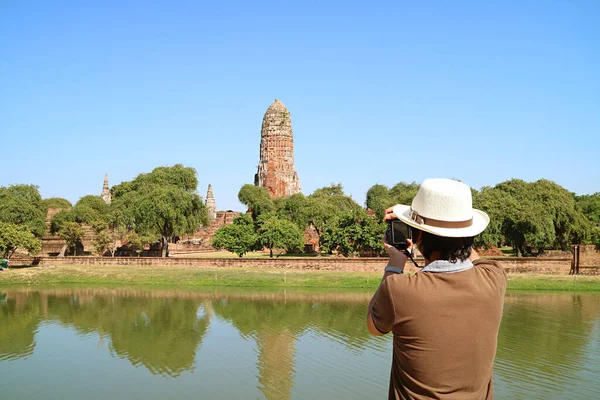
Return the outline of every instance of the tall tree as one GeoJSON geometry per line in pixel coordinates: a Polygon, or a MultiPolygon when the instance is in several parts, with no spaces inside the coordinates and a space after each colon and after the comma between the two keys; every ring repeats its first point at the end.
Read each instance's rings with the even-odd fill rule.
{"type": "Polygon", "coordinates": [[[43,205],[46,210],[52,208],[64,209],[68,209],[72,208],[73,205],[67,199],[55,197],[53,198],[43,199],[42,202],[43,205]]]}
{"type": "Polygon", "coordinates": [[[37,186],[33,185],[29,185],[20,184],[6,187],[0,187],[0,222],[3,222],[27,226],[28,230],[37,237],[42,237],[46,232],[45,218],[46,216],[46,208],[43,204],[37,186]]]}
{"type": "Polygon", "coordinates": [[[51,233],[58,234],[67,241],[67,247],[73,249],[77,247],[81,242],[84,232],[83,226],[86,225],[92,228],[96,234],[93,245],[95,250],[98,254],[102,254],[109,248],[113,254],[116,247],[117,240],[120,238],[113,234],[116,228],[112,207],[105,203],[101,196],[88,195],[83,197],[70,209],[61,210],[52,217],[50,228],[51,233]],[[77,230],[73,224],[77,224],[79,228],[77,230]]]}
{"type": "Polygon", "coordinates": [[[273,249],[284,249],[288,251],[294,251],[302,249],[304,242],[303,232],[299,229],[297,225],[290,221],[278,218],[275,214],[261,216],[257,222],[258,226],[258,242],[261,246],[269,249],[270,257],[273,258],[273,249]]]}
{"type": "Polygon", "coordinates": [[[197,193],[197,187],[198,183],[195,169],[178,165],[170,167],[159,167],[146,174],[141,174],[132,181],[123,183],[112,188],[114,208],[119,210],[125,223],[130,226],[139,234],[145,235],[154,234],[161,237],[162,249],[162,257],[168,256],[168,243],[173,237],[193,232],[202,226],[208,224],[208,214],[202,199],[197,193]]]}
{"type": "Polygon", "coordinates": [[[594,225],[600,226],[600,192],[590,195],[584,195],[576,197],[576,201],[577,207],[594,225]]]}
{"type": "Polygon", "coordinates": [[[0,255],[4,258],[10,258],[19,247],[25,249],[32,254],[36,254],[41,248],[41,241],[33,235],[25,225],[17,225],[9,223],[0,222],[0,255]]]}
{"type": "Polygon", "coordinates": [[[315,229],[319,238],[329,224],[335,223],[342,213],[363,208],[349,196],[345,195],[341,184],[332,184],[332,185],[318,189],[312,194],[307,199],[308,218],[310,223],[315,229]]]}
{"type": "Polygon", "coordinates": [[[58,232],[59,236],[64,239],[68,248],[73,249],[73,254],[77,256],[77,245],[80,244],[84,234],[84,230],[79,223],[72,221],[68,221],[61,225],[60,229],[58,232]]]}
{"type": "Polygon", "coordinates": [[[241,214],[233,220],[232,224],[221,227],[215,233],[212,239],[212,244],[214,248],[218,250],[223,249],[234,253],[241,257],[248,252],[258,249],[258,235],[256,234],[254,224],[251,218],[245,214],[241,214]]]}
{"type": "Polygon", "coordinates": [[[367,214],[365,210],[359,208],[344,212],[333,224],[329,224],[325,229],[320,239],[320,244],[323,250],[330,253],[335,251],[345,256],[355,255],[366,251],[380,253],[384,250],[382,239],[386,226],[383,222],[378,222],[374,218],[367,214]]]}
{"type": "Polygon", "coordinates": [[[558,248],[567,250],[572,243],[585,243],[591,240],[592,225],[581,211],[577,209],[574,195],[555,183],[544,179],[531,183],[516,179],[512,179],[499,184],[492,188],[483,188],[474,198],[474,206],[488,213],[491,220],[490,227],[477,240],[477,244],[490,244],[495,245],[503,239],[512,244],[518,255],[525,253],[528,247],[536,248],[540,251],[547,247],[558,248]]]}
{"type": "Polygon", "coordinates": [[[238,198],[241,203],[247,206],[252,215],[252,217],[255,221],[261,214],[272,212],[275,207],[273,200],[270,196],[269,191],[265,187],[248,184],[245,184],[240,190],[238,194],[238,198]]]}
{"type": "Polygon", "coordinates": [[[300,194],[295,194],[287,198],[276,199],[276,213],[279,218],[293,222],[302,230],[306,229],[309,225],[311,221],[311,206],[310,202],[303,194],[299,193],[300,194]]]}
{"type": "Polygon", "coordinates": [[[366,200],[366,206],[375,212],[376,217],[381,221],[383,218],[385,209],[396,204],[410,205],[419,188],[419,184],[415,182],[411,183],[399,182],[390,189],[387,186],[379,184],[374,185],[367,191],[366,200]]]}

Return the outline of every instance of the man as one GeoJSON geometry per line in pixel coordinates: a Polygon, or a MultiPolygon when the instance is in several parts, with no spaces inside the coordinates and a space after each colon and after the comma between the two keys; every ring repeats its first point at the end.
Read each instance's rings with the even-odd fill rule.
{"type": "Polygon", "coordinates": [[[488,226],[489,218],[484,212],[473,209],[470,187],[460,182],[446,179],[428,179],[423,182],[411,206],[396,205],[386,211],[385,221],[398,219],[408,225],[412,233],[412,240],[425,259],[425,268],[413,275],[402,274],[408,256],[384,241],[390,257],[383,279],[369,306],[367,326],[372,335],[381,335],[393,331],[393,358],[388,399],[493,399],[493,366],[507,280],[503,269],[497,262],[480,259],[472,247],[474,238],[488,226]]]}

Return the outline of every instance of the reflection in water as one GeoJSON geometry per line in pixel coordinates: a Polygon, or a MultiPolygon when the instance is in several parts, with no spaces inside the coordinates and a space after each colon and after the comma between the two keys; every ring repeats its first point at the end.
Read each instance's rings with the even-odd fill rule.
{"type": "Polygon", "coordinates": [[[268,399],[285,399],[290,398],[294,377],[294,339],[307,331],[314,331],[336,338],[355,351],[364,349],[368,341],[378,342],[377,338],[371,337],[366,330],[364,322],[368,297],[362,301],[351,303],[296,301],[295,300],[280,302],[257,300],[251,302],[239,299],[229,299],[215,302],[213,306],[216,313],[222,318],[230,322],[245,336],[255,338],[259,354],[258,360],[260,388],[268,399]]]}
{"type": "Polygon", "coordinates": [[[546,399],[563,392],[563,396],[570,397],[565,392],[578,385],[579,375],[589,362],[598,363],[600,354],[588,353],[587,347],[594,332],[596,323],[600,318],[600,299],[598,295],[580,294],[522,294],[508,293],[505,302],[505,309],[499,335],[499,343],[495,371],[500,378],[506,382],[506,389],[512,398],[519,397],[518,393],[527,393],[527,398],[534,398],[546,399]]]}
{"type": "Polygon", "coordinates": [[[58,322],[63,326],[73,328],[82,335],[97,333],[102,340],[110,339],[110,350],[119,357],[128,360],[135,366],[142,365],[154,374],[177,376],[187,370],[193,370],[197,350],[209,327],[210,314],[215,313],[220,318],[231,323],[243,337],[256,341],[259,388],[268,399],[290,399],[294,380],[294,345],[296,337],[306,331],[316,330],[337,338],[354,350],[365,348],[367,341],[374,340],[364,329],[364,316],[368,294],[322,296],[299,293],[290,295],[267,293],[263,296],[243,293],[212,293],[146,292],[111,290],[75,290],[61,289],[41,292],[16,290],[3,293],[0,318],[0,359],[20,358],[32,353],[38,325],[41,321],[58,322]]]}
{"type": "Polygon", "coordinates": [[[25,357],[31,355],[34,349],[35,343],[34,338],[39,323],[41,319],[40,298],[38,293],[31,295],[20,293],[15,293],[10,296],[6,293],[0,293],[0,360],[8,360],[25,357]]]}
{"type": "MultiPolygon", "coordinates": [[[[245,292],[222,290],[205,292],[149,291],[114,289],[97,289],[85,290],[63,289],[36,291],[24,289],[11,289],[0,293],[0,362],[29,358],[35,353],[36,334],[44,322],[72,329],[81,337],[96,333],[102,341],[106,341],[112,355],[157,375],[179,378],[186,371],[192,372],[202,363],[196,355],[211,332],[212,322],[234,328],[246,343],[253,343],[257,373],[255,385],[267,399],[288,399],[299,393],[308,393],[306,386],[315,384],[316,377],[297,388],[300,371],[306,377],[313,371],[299,370],[299,356],[308,349],[300,345],[310,337],[317,337],[330,348],[341,348],[326,355],[304,358],[339,367],[334,372],[345,373],[337,378],[355,383],[363,378],[366,384],[389,377],[389,339],[369,336],[364,325],[366,306],[371,293],[347,294],[330,294],[299,292],[245,292]],[[367,354],[378,354],[378,358],[368,361],[376,364],[378,369],[344,364],[346,359],[356,356],[363,360],[367,354]]],[[[592,398],[600,396],[599,390],[590,377],[600,372],[600,345],[598,341],[600,326],[600,296],[579,294],[508,294],[500,332],[496,368],[496,391],[499,398],[546,398],[553,397],[592,398]]],[[[218,354],[238,353],[240,348],[216,348],[218,354]]],[[[385,395],[387,387],[382,387],[379,395],[385,395]]],[[[375,392],[370,388],[364,392],[370,395],[375,392]]]]}
{"type": "Polygon", "coordinates": [[[197,319],[197,310],[201,300],[120,297],[106,296],[84,293],[75,293],[68,296],[48,296],[49,319],[53,319],[82,333],[98,332],[101,336],[108,335],[111,340],[111,349],[120,357],[128,360],[135,365],[141,364],[154,373],[176,376],[185,370],[193,369],[196,350],[206,332],[208,321],[207,317],[197,319]]]}

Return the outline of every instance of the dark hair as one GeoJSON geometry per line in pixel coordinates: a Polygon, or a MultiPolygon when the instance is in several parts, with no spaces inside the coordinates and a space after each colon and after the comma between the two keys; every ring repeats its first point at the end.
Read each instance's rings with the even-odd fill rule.
{"type": "Polygon", "coordinates": [[[434,252],[439,252],[439,259],[443,260],[447,260],[454,263],[458,260],[463,261],[468,259],[471,254],[471,247],[474,241],[474,237],[461,237],[455,238],[438,236],[421,230],[413,229],[413,235],[415,242],[417,239],[416,235],[420,234],[421,237],[419,249],[424,257],[429,260],[434,252]]]}

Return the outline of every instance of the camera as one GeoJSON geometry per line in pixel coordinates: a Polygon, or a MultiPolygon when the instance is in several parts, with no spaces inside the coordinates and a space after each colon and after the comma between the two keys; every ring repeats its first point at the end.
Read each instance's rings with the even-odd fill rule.
{"type": "Polygon", "coordinates": [[[411,230],[409,226],[401,221],[396,219],[388,222],[388,225],[385,234],[387,243],[399,250],[402,251],[406,250],[408,248],[407,239],[412,239],[411,230]]]}

